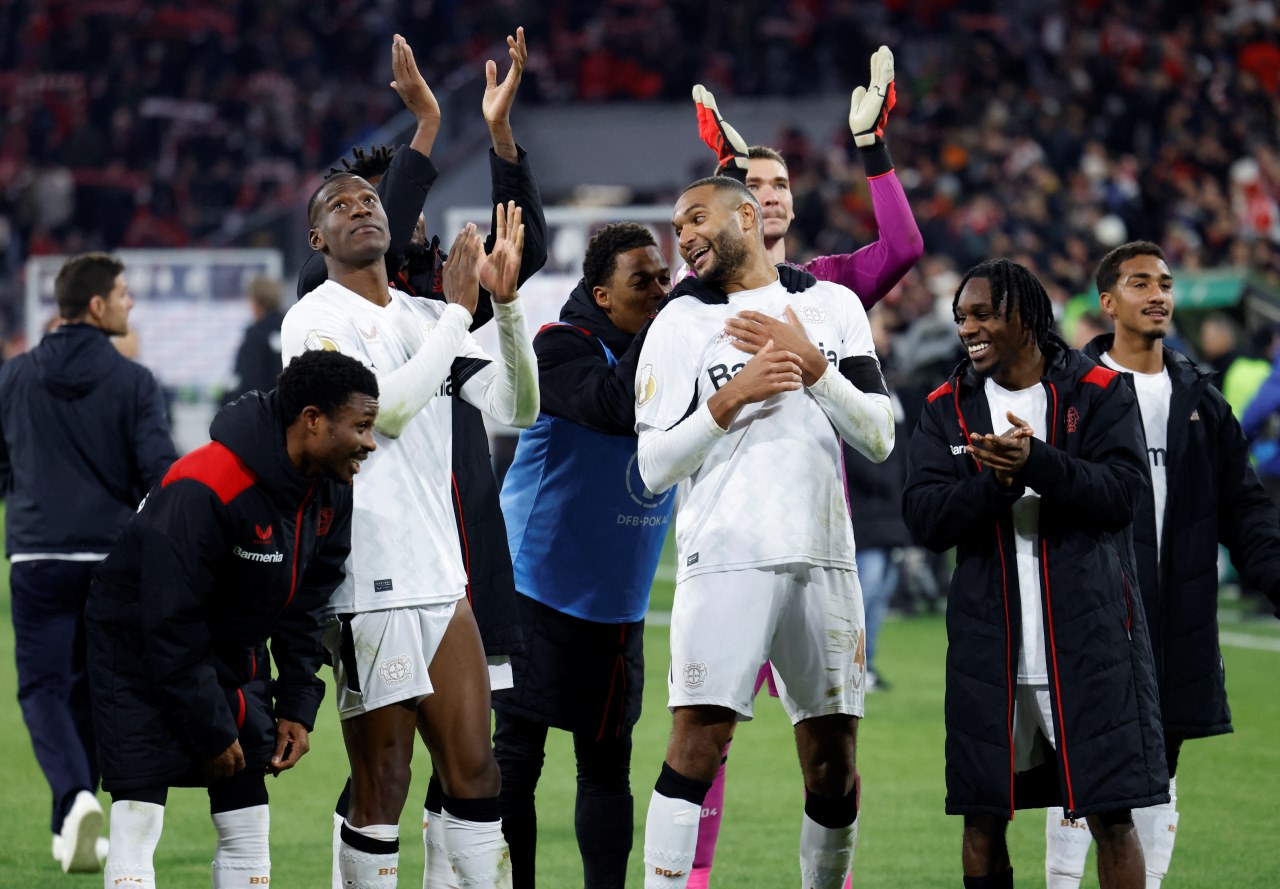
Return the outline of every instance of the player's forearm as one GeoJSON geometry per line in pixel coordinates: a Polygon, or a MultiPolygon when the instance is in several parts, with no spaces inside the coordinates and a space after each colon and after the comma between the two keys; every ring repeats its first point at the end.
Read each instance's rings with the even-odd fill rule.
{"type": "Polygon", "coordinates": [[[417,118],[417,124],[414,135],[409,145],[415,150],[426,156],[430,156],[441,125],[441,119],[439,113],[425,114],[417,118]]]}
{"type": "Polygon", "coordinates": [[[882,394],[861,392],[833,366],[828,365],[827,369],[815,384],[807,389],[834,425],[841,438],[873,462],[883,462],[892,451],[895,441],[895,427],[890,399],[882,394]]]}
{"type": "Polygon", "coordinates": [[[890,291],[923,254],[923,240],[897,175],[891,172],[871,178],[869,182],[879,236],[878,240],[852,253],[818,257],[804,266],[819,279],[841,284],[857,293],[865,308],[873,306],[890,291]]]}
{"type": "Polygon", "coordinates": [[[377,431],[391,438],[397,438],[409,423],[437,393],[450,371],[452,363],[466,335],[472,319],[470,313],[460,305],[452,304],[446,307],[435,328],[428,334],[419,350],[406,364],[388,374],[377,374],[379,386],[379,411],[375,427],[377,431]]]}
{"type": "Polygon", "coordinates": [[[699,407],[683,420],[667,431],[640,426],[639,433],[637,463],[642,478],[651,492],[659,494],[689,477],[700,468],[711,448],[726,434],[727,428],[720,426],[711,411],[708,403],[699,407]]]}
{"type": "Polygon", "coordinates": [[[498,157],[510,163],[514,164],[518,162],[519,158],[513,131],[508,119],[488,123],[493,150],[498,157]]]}
{"type": "Polygon", "coordinates": [[[466,382],[463,388],[468,400],[497,421],[518,428],[527,428],[536,420],[540,407],[536,359],[523,316],[520,299],[506,304],[495,302],[494,306],[501,356],[500,371],[492,365],[466,382]]]}

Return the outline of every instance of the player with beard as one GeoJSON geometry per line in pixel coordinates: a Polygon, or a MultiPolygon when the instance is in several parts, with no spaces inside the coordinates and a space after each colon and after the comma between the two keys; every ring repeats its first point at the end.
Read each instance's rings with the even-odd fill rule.
{"type": "MultiPolygon", "coordinates": [[[[1170,779],[1170,802],[1132,811],[1145,859],[1146,889],[1158,889],[1169,867],[1178,825],[1176,773],[1182,741],[1232,731],[1218,639],[1218,544],[1226,547],[1245,582],[1268,593],[1280,607],[1280,531],[1277,513],[1250,464],[1244,436],[1225,398],[1211,382],[1213,375],[1162,343],[1170,330],[1174,308],[1173,276],[1158,245],[1139,240],[1113,249],[1100,262],[1096,275],[1102,311],[1114,321],[1115,333],[1098,336],[1082,350],[1092,359],[1120,373],[1136,393],[1144,428],[1150,487],[1142,496],[1133,531],[1139,583],[1153,647],[1170,779]]],[[[1090,841],[1089,831],[1055,807],[1048,810],[1046,872],[1048,889],[1075,889],[1080,885],[1090,841]]]]}
{"type": "Polygon", "coordinates": [[[1130,525],[1147,488],[1146,458],[1136,400],[1118,373],[1095,364],[1052,333],[1053,310],[1045,289],[1026,268],[1003,259],[984,262],[967,273],[952,302],[957,331],[969,355],[947,382],[930,395],[910,444],[903,517],[918,542],[937,551],[958,548],[947,608],[946,727],[946,812],[964,816],[962,859],[965,889],[1008,889],[1014,885],[1005,832],[1015,809],[1063,806],[1069,819],[1084,818],[1099,845],[1098,867],[1101,889],[1142,889],[1143,858],[1129,810],[1168,801],[1168,782],[1151,651],[1143,610],[1137,602],[1130,525]]]}
{"type": "MultiPolygon", "coordinates": [[[[853,90],[848,122],[868,179],[879,239],[852,253],[820,256],[799,266],[821,279],[840,284],[855,292],[868,310],[896,285],[923,253],[923,241],[883,139],[888,116],[896,101],[893,53],[884,45],[871,56],[871,85],[853,90]]],[[[794,200],[785,158],[772,147],[750,146],[720,114],[713,94],[700,84],[692,91],[698,112],[699,133],[718,158],[716,173],[743,180],[762,206],[764,242],[772,263],[786,263],[786,236],[795,217],[794,200]]],[[[698,889],[708,888],[724,807],[726,772],[729,750],[726,744],[720,768],[701,813],[698,846],[689,886],[698,889]]],[[[893,591],[886,584],[866,583],[866,579],[883,577],[858,555],[859,569],[868,616],[872,615],[872,601],[886,601],[893,591]]],[[[771,676],[766,664],[757,677],[756,692],[771,676]]],[[[868,626],[870,638],[874,638],[874,627],[868,626]]],[[[776,690],[770,680],[770,691],[776,698],[776,690]]]]}
{"type": "Polygon", "coordinates": [[[509,864],[498,811],[499,772],[489,743],[489,683],[482,644],[466,594],[467,582],[451,497],[452,398],[460,396],[506,425],[528,426],[538,414],[535,366],[516,292],[523,235],[520,209],[513,204],[497,210],[492,252],[486,257],[473,225],[460,232],[443,270],[443,288],[448,304],[412,298],[389,286],[384,258],[389,240],[387,218],[374,188],[358,177],[339,174],[320,186],[309,204],[312,247],[323,255],[331,278],[297,304],[286,316],[283,332],[285,354],[326,348],[354,355],[375,369],[383,394],[383,413],[376,428],[381,448],[357,491],[348,579],[334,596],[327,640],[334,662],[340,715],[352,770],[350,807],[341,831],[340,869],[342,880],[370,886],[394,886],[398,857],[398,820],[407,793],[415,730],[421,731],[441,780],[448,856],[462,886],[509,885],[509,864]],[[493,295],[503,361],[496,366],[467,334],[481,283],[493,295]]]}
{"type": "Polygon", "coordinates": [[[635,382],[639,469],[648,489],[658,495],[677,485],[677,592],[672,616],[669,703],[673,711],[673,733],[649,808],[644,851],[646,888],[687,886],[698,833],[698,816],[735,722],[750,719],[759,664],[770,660],[784,706],[793,722],[807,795],[799,845],[803,885],[831,889],[843,885],[857,840],[856,724],[863,711],[863,618],[848,508],[839,470],[842,438],[874,461],[883,461],[893,446],[894,420],[862,305],[846,288],[824,281],[793,297],[783,288],[765,250],[760,205],[745,185],[728,177],[715,177],[692,183],[677,201],[672,218],[682,256],[698,277],[682,283],[649,328],[635,382]]]}
{"type": "Polygon", "coordinates": [[[213,889],[242,889],[270,883],[269,814],[265,776],[291,769],[306,752],[324,689],[321,679],[323,611],[342,578],[351,540],[352,480],[371,451],[379,390],[373,374],[355,360],[328,352],[298,357],[285,368],[271,393],[252,392],[220,411],[209,429],[213,441],[178,460],[143,502],[95,576],[86,611],[89,674],[104,787],[112,793],[111,838],[104,883],[110,889],[155,889],[153,855],[161,835],[169,787],[206,786],[218,844],[211,871],[213,889]]]}

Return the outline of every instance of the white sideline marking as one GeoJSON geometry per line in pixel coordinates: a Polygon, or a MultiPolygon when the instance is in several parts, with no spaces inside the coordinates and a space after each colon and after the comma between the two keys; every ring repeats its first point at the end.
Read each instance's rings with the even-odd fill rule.
{"type": "Polygon", "coordinates": [[[1280,652],[1280,638],[1274,638],[1234,632],[1220,632],[1220,643],[1225,646],[1265,651],[1280,652]]]}

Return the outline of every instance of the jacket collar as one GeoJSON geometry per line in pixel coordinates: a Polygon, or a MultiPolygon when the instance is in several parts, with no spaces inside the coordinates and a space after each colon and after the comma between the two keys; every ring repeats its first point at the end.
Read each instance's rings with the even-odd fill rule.
{"type": "MultiPolygon", "coordinates": [[[[1210,382],[1216,374],[1211,370],[1202,368],[1182,353],[1162,344],[1162,351],[1165,368],[1175,386],[1189,387],[1197,384],[1210,382]]],[[[1114,333],[1103,333],[1091,340],[1081,351],[1088,357],[1097,363],[1102,364],[1101,355],[1110,351],[1114,343],[1114,333]]]]}
{"type": "Polygon", "coordinates": [[[619,356],[628,349],[632,342],[634,335],[626,333],[615,326],[601,307],[597,304],[581,278],[561,310],[559,320],[585,330],[602,341],[615,356],[619,356]]]}

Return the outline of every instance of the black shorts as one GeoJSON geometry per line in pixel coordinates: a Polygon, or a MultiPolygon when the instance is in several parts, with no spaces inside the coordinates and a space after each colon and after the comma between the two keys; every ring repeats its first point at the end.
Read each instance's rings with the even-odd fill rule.
{"type": "Polygon", "coordinates": [[[643,621],[617,624],[598,623],[567,615],[517,592],[517,605],[524,643],[523,651],[511,653],[514,688],[494,692],[493,701],[495,709],[568,731],[616,734],[623,727],[633,727],[640,715],[644,678],[643,621]]]}

